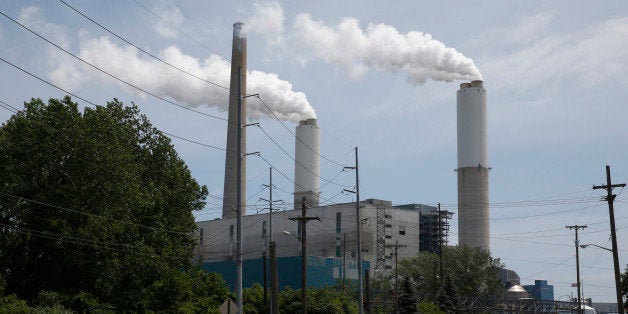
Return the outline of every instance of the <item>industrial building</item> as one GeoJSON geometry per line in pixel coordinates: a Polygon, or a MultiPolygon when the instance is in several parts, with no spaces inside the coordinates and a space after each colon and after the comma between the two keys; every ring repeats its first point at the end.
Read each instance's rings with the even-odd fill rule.
{"type": "MultiPolygon", "coordinates": [[[[389,201],[368,199],[360,202],[360,223],[362,255],[364,269],[370,269],[373,275],[382,274],[394,268],[396,251],[398,259],[412,257],[422,250],[421,243],[432,243],[423,250],[433,249],[433,243],[447,243],[447,220],[451,213],[440,215],[442,228],[433,228],[439,218],[436,207],[417,204],[395,206],[389,201]],[[426,230],[420,226],[430,226],[426,230]]],[[[316,272],[317,280],[308,281],[309,286],[328,284],[336,279],[357,279],[357,241],[356,204],[354,202],[315,207],[307,209],[307,215],[318,217],[321,221],[310,221],[307,225],[307,240],[308,272],[316,272]]],[[[196,259],[205,269],[222,273],[227,281],[235,271],[235,217],[198,222],[199,244],[195,251],[196,259]]],[[[289,219],[302,215],[300,210],[273,211],[272,218],[273,229],[272,240],[276,243],[278,261],[293,259],[294,265],[299,265],[301,245],[299,241],[301,232],[298,223],[289,219]]],[[[243,229],[243,245],[244,265],[256,265],[266,249],[270,239],[270,215],[265,213],[244,216],[242,221],[243,229]]],[[[300,268],[279,267],[280,286],[288,278],[299,277],[300,268]]],[[[256,281],[246,277],[242,279],[245,285],[256,281]]],[[[247,276],[258,276],[259,272],[245,272],[247,276]]]]}

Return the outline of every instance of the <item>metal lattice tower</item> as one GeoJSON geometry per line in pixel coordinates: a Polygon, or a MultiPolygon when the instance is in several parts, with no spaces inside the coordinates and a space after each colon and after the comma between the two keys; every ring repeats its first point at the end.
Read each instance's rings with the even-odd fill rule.
{"type": "Polygon", "coordinates": [[[385,212],[385,206],[377,206],[376,213],[377,216],[376,233],[377,238],[376,243],[376,261],[375,270],[379,270],[384,269],[385,257],[385,212]]]}

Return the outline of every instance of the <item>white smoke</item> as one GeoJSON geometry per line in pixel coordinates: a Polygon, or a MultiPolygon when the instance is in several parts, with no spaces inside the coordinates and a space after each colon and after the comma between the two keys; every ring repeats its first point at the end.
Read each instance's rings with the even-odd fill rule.
{"type": "MultiPolygon", "coordinates": [[[[229,92],[223,88],[213,86],[196,78],[183,73],[152,58],[140,58],[138,50],[131,46],[117,46],[106,37],[91,39],[81,42],[80,57],[87,61],[121,79],[163,97],[168,96],[191,107],[206,105],[226,111],[228,107],[228,100],[229,92]]],[[[279,79],[277,75],[258,71],[249,71],[247,79],[247,94],[254,94],[259,93],[261,97],[273,111],[273,114],[259,101],[249,97],[247,104],[247,114],[250,119],[272,118],[274,114],[281,119],[295,122],[316,116],[304,93],[292,91],[292,86],[289,82],[279,79]]],[[[212,55],[204,60],[200,60],[181,52],[177,47],[172,46],[161,52],[163,60],[197,76],[225,87],[229,86],[231,64],[218,55],[212,55]]],[[[137,90],[127,87],[132,92],[140,94],[137,90]]],[[[102,76],[104,80],[111,82],[111,78],[102,76]]]]}
{"type": "Polygon", "coordinates": [[[470,80],[481,79],[481,74],[472,59],[466,57],[454,49],[446,46],[441,42],[432,38],[430,34],[414,31],[403,34],[399,33],[394,27],[383,24],[369,24],[365,31],[360,27],[359,21],[352,18],[345,18],[334,28],[326,26],[323,21],[313,21],[309,14],[298,14],[294,24],[297,40],[309,52],[329,63],[345,67],[354,76],[358,76],[364,73],[368,68],[373,68],[379,71],[392,73],[405,72],[408,81],[414,85],[421,84],[430,79],[437,81],[470,80]]]}
{"type": "Polygon", "coordinates": [[[250,34],[263,34],[269,44],[274,45],[281,43],[283,40],[283,31],[284,15],[283,8],[276,2],[255,2],[254,5],[255,9],[255,13],[247,19],[244,25],[244,32],[250,34]]]}

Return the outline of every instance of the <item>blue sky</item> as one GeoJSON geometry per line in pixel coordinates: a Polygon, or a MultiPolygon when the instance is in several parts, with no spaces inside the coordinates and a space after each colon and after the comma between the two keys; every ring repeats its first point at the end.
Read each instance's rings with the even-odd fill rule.
{"type": "MultiPolygon", "coordinates": [[[[604,193],[591,190],[592,185],[605,183],[604,165],[610,164],[614,182],[628,182],[628,106],[628,66],[625,61],[628,48],[628,4],[624,1],[533,2],[527,1],[396,1],[394,6],[380,1],[343,2],[157,1],[136,0],[195,39],[175,31],[132,0],[109,2],[68,0],[69,4],[141,48],[217,83],[225,79],[221,71],[231,53],[232,24],[237,21],[248,22],[248,69],[257,72],[261,97],[272,107],[281,107],[284,112],[308,112],[307,103],[315,110],[322,130],[321,154],[341,164],[353,165],[353,147],[359,147],[362,197],[390,200],[395,204],[439,202],[456,213],[456,91],[464,73],[451,76],[412,75],[406,68],[380,62],[397,57],[354,48],[361,36],[377,28],[397,31],[401,39],[416,33],[429,34],[460,61],[457,71],[472,63],[481,72],[488,95],[489,145],[492,253],[520,275],[525,285],[544,278],[554,285],[556,297],[576,293],[570,284],[575,281],[575,256],[572,233],[564,225],[590,225],[581,232],[581,242],[610,247],[607,206],[596,199],[604,193]],[[316,27],[304,32],[305,24],[316,27]]],[[[227,93],[161,65],[56,1],[2,1],[0,10],[62,47],[151,92],[204,113],[226,118],[221,101],[227,93]]],[[[101,104],[115,97],[126,103],[135,102],[158,129],[219,148],[225,145],[226,123],[176,107],[97,73],[8,20],[0,16],[0,57],[91,101],[101,104]]],[[[172,141],[196,179],[218,197],[222,194],[224,152],[176,139],[172,141]]],[[[584,295],[598,301],[614,301],[612,258],[606,251],[589,248],[580,251],[584,295]]],[[[59,98],[65,94],[25,74],[4,62],[0,62],[0,100],[19,108],[30,97],[59,98]]],[[[286,176],[291,178],[295,163],[258,129],[249,129],[248,152],[258,151],[286,176]]],[[[323,188],[323,197],[335,202],[351,201],[352,195],[337,194],[346,186],[354,186],[354,174],[323,160],[321,164],[322,177],[335,181],[323,188]]],[[[269,193],[260,189],[268,180],[268,164],[253,155],[248,160],[248,195],[251,205],[269,193]]],[[[293,155],[294,140],[279,121],[263,117],[263,106],[251,97],[248,105],[259,109],[255,120],[284,149],[293,155]]],[[[615,203],[621,264],[628,263],[628,208],[625,194],[620,194],[615,203]]],[[[291,200],[292,183],[276,173],[277,199],[291,200]]],[[[201,221],[219,216],[220,200],[210,198],[207,208],[196,215],[201,221]]],[[[454,215],[450,242],[457,243],[457,223],[454,215]]],[[[12,112],[0,108],[0,119],[5,122],[12,112]]],[[[391,47],[374,43],[372,49],[391,47]]],[[[284,122],[292,130],[295,122],[284,122]]],[[[412,58],[399,61],[414,64],[412,58]]]]}

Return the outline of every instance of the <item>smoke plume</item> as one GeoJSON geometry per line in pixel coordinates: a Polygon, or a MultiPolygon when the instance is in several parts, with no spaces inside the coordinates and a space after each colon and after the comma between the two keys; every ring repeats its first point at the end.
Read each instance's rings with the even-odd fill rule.
{"type": "Polygon", "coordinates": [[[408,81],[414,85],[422,84],[429,79],[440,81],[466,80],[481,79],[481,74],[472,59],[466,57],[454,49],[446,46],[441,42],[432,38],[430,34],[414,31],[403,34],[399,33],[394,27],[383,24],[369,24],[365,31],[360,26],[358,20],[351,18],[345,18],[334,28],[327,26],[321,21],[313,21],[309,14],[298,14],[294,24],[297,40],[311,53],[329,63],[345,67],[354,76],[358,76],[364,73],[368,68],[373,68],[379,71],[392,73],[405,72],[408,81]]]}
{"type": "MultiPolygon", "coordinates": [[[[223,88],[217,87],[185,74],[154,59],[140,58],[138,50],[131,46],[117,46],[106,37],[91,39],[81,42],[80,57],[125,81],[161,96],[168,96],[191,107],[206,105],[226,111],[228,107],[228,100],[229,92],[223,88]]],[[[316,116],[304,93],[293,91],[290,83],[281,79],[275,74],[256,71],[249,71],[247,81],[248,94],[259,93],[261,97],[273,111],[272,114],[260,101],[250,98],[247,102],[247,111],[249,119],[273,118],[273,113],[280,119],[296,122],[316,116]]],[[[181,52],[177,47],[172,46],[161,52],[162,59],[192,74],[225,87],[229,87],[230,73],[230,63],[217,55],[212,55],[203,61],[181,52]]],[[[140,93],[136,90],[131,91],[135,93],[140,93]]]]}

